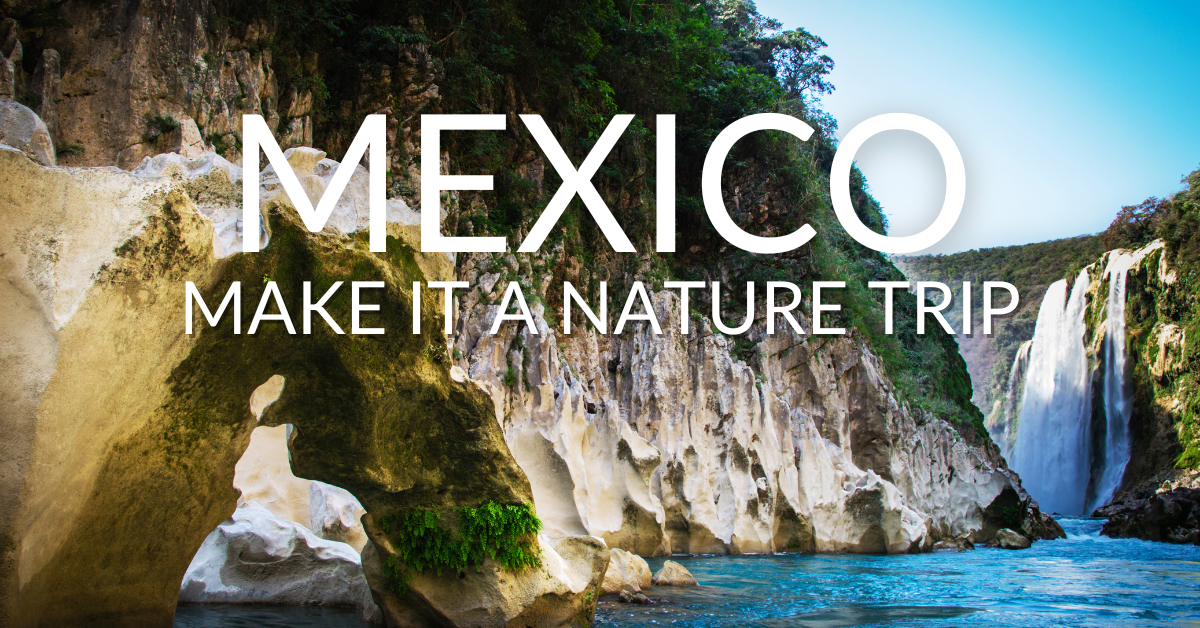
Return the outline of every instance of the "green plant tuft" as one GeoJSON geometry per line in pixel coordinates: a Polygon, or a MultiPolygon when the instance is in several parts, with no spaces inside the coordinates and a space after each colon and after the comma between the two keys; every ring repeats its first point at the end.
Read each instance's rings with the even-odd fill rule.
{"type": "Polygon", "coordinates": [[[441,526],[441,515],[433,509],[418,508],[382,519],[381,526],[398,553],[384,561],[385,586],[400,595],[406,591],[412,572],[424,572],[432,568],[439,576],[445,571],[459,571],[471,567],[481,570],[484,559],[491,559],[505,569],[516,572],[541,565],[541,558],[535,537],[543,525],[528,504],[500,504],[489,502],[478,507],[463,507],[457,510],[459,530],[457,535],[441,526]]]}
{"type": "Polygon", "coordinates": [[[148,116],[146,120],[147,130],[142,138],[144,142],[148,143],[153,142],[161,136],[178,128],[180,124],[170,113],[160,113],[152,116],[148,116]]]}

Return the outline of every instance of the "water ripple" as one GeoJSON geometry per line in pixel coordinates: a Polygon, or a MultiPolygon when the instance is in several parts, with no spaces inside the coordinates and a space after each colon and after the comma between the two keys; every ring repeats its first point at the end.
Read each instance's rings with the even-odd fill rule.
{"type": "MultiPolygon", "coordinates": [[[[1030,551],[980,549],[973,552],[891,556],[831,555],[724,556],[677,558],[705,585],[697,589],[651,588],[646,594],[670,602],[659,606],[627,606],[603,598],[597,612],[597,626],[628,628],[656,626],[707,627],[759,626],[763,627],[952,626],[1051,627],[1200,626],[1200,547],[1179,546],[1099,536],[1102,519],[1062,518],[1069,539],[1037,542],[1030,551]]],[[[651,567],[656,570],[664,559],[651,559],[651,567]]]]}

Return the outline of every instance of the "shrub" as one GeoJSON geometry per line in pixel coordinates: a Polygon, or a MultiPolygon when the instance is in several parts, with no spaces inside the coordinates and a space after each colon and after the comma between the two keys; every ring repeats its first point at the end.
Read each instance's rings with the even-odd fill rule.
{"type": "Polygon", "coordinates": [[[148,129],[142,138],[144,142],[149,143],[154,141],[164,134],[171,132],[178,128],[180,124],[170,113],[161,113],[146,117],[146,122],[148,129]]]}
{"type": "Polygon", "coordinates": [[[1170,201],[1151,197],[1137,205],[1127,206],[1121,208],[1114,220],[1106,230],[1100,234],[1100,241],[1107,250],[1120,248],[1131,249],[1138,248],[1154,240],[1157,236],[1156,232],[1170,206],[1170,201]]]}

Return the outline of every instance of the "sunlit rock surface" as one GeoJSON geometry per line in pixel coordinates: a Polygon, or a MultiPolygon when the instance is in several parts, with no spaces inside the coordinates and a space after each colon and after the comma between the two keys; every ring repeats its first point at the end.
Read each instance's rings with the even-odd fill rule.
{"type": "Polygon", "coordinates": [[[455,347],[470,378],[488,391],[512,452],[529,476],[540,513],[549,529],[600,536],[611,546],[645,556],[680,553],[756,553],[786,551],[898,553],[928,550],[939,539],[969,536],[982,543],[996,532],[985,511],[1005,489],[1012,489],[1034,508],[993,448],[971,445],[951,426],[899,402],[877,359],[858,336],[800,336],[780,320],[775,336],[765,336],[761,320],[745,336],[759,345],[745,360],[733,357],[733,339],[714,333],[707,319],[693,319],[691,335],[679,334],[678,292],[662,291],[652,297],[664,333],[656,336],[647,323],[635,323],[620,336],[604,336],[577,322],[570,336],[548,326],[540,304],[533,308],[537,333],[524,323],[506,322],[495,337],[488,334],[505,284],[468,261],[459,276],[479,287],[460,297],[461,315],[455,347]]]}
{"type": "Polygon", "coordinates": [[[268,510],[275,516],[301,525],[323,539],[348,543],[359,553],[368,540],[360,520],[365,511],[356,498],[346,490],[325,483],[297,478],[291,471],[287,442],[289,435],[295,433],[289,424],[273,427],[257,427],[252,434],[250,444],[235,468],[234,487],[242,492],[238,506],[252,505],[268,510]]]}
{"type": "Polygon", "coordinates": [[[610,552],[610,559],[602,586],[603,593],[607,595],[617,594],[626,589],[634,591],[639,591],[652,585],[652,575],[649,567],[644,559],[636,555],[614,547],[610,552]]]}
{"type": "MultiPolygon", "coordinates": [[[[0,488],[0,615],[15,625],[169,624],[188,566],[207,537],[234,512],[240,494],[234,487],[235,468],[256,428],[274,428],[291,453],[291,477],[267,473],[244,486],[274,508],[331,536],[353,532],[354,507],[332,491],[315,496],[303,477],[344,488],[361,500],[365,563],[395,556],[379,518],[414,507],[455,508],[463,504],[533,502],[528,482],[509,452],[487,396],[464,377],[451,377],[438,299],[427,299],[421,313],[425,334],[411,336],[411,282],[453,279],[453,256],[419,253],[419,216],[398,199],[389,204],[389,254],[370,254],[360,219],[368,211],[353,192],[366,184],[360,167],[326,230],[316,235],[304,230],[287,195],[263,176],[261,254],[243,255],[240,222],[241,170],[210,152],[191,159],[178,155],[151,156],[130,173],[113,168],[44,167],[14,148],[0,152],[0,272],[0,356],[7,367],[0,397],[0,425],[6,434],[0,488]],[[294,300],[303,280],[346,281],[365,272],[389,286],[372,296],[382,306],[376,323],[395,331],[368,344],[317,326],[316,334],[291,336],[281,323],[267,323],[259,333],[234,335],[230,322],[184,334],[184,283],[191,280],[213,305],[234,281],[241,282],[247,322],[270,277],[294,300]],[[277,375],[285,381],[269,404],[250,401],[256,390],[277,375]]],[[[591,616],[609,552],[594,538],[543,536],[543,566],[514,576],[489,563],[463,574],[420,574],[403,597],[385,586],[377,570],[365,569],[373,595],[392,624],[470,623],[560,626],[591,616]]],[[[288,158],[312,163],[305,190],[322,194],[336,164],[306,151],[293,151],[288,158]]],[[[348,298],[331,302],[330,313],[344,324],[350,319],[348,298]]]]}
{"type": "Polygon", "coordinates": [[[230,520],[217,527],[207,538],[189,567],[182,584],[179,598],[180,602],[290,604],[315,604],[363,608],[364,620],[378,622],[383,618],[371,597],[358,553],[347,544],[322,539],[300,524],[277,517],[266,509],[256,505],[238,507],[230,520]]]}
{"type": "Polygon", "coordinates": [[[690,572],[678,562],[669,560],[664,562],[662,568],[653,575],[653,583],[658,586],[698,586],[697,582],[690,572]]]}

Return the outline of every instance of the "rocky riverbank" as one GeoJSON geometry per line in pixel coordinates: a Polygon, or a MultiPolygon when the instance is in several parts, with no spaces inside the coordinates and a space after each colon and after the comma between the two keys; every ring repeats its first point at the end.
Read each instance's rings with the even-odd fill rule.
{"type": "Polygon", "coordinates": [[[1194,473],[1175,474],[1174,479],[1164,481],[1160,487],[1145,486],[1138,490],[1132,491],[1124,498],[1094,511],[1093,516],[1109,518],[1102,528],[1102,534],[1115,538],[1131,538],[1180,544],[1200,545],[1200,474],[1194,473]]]}

